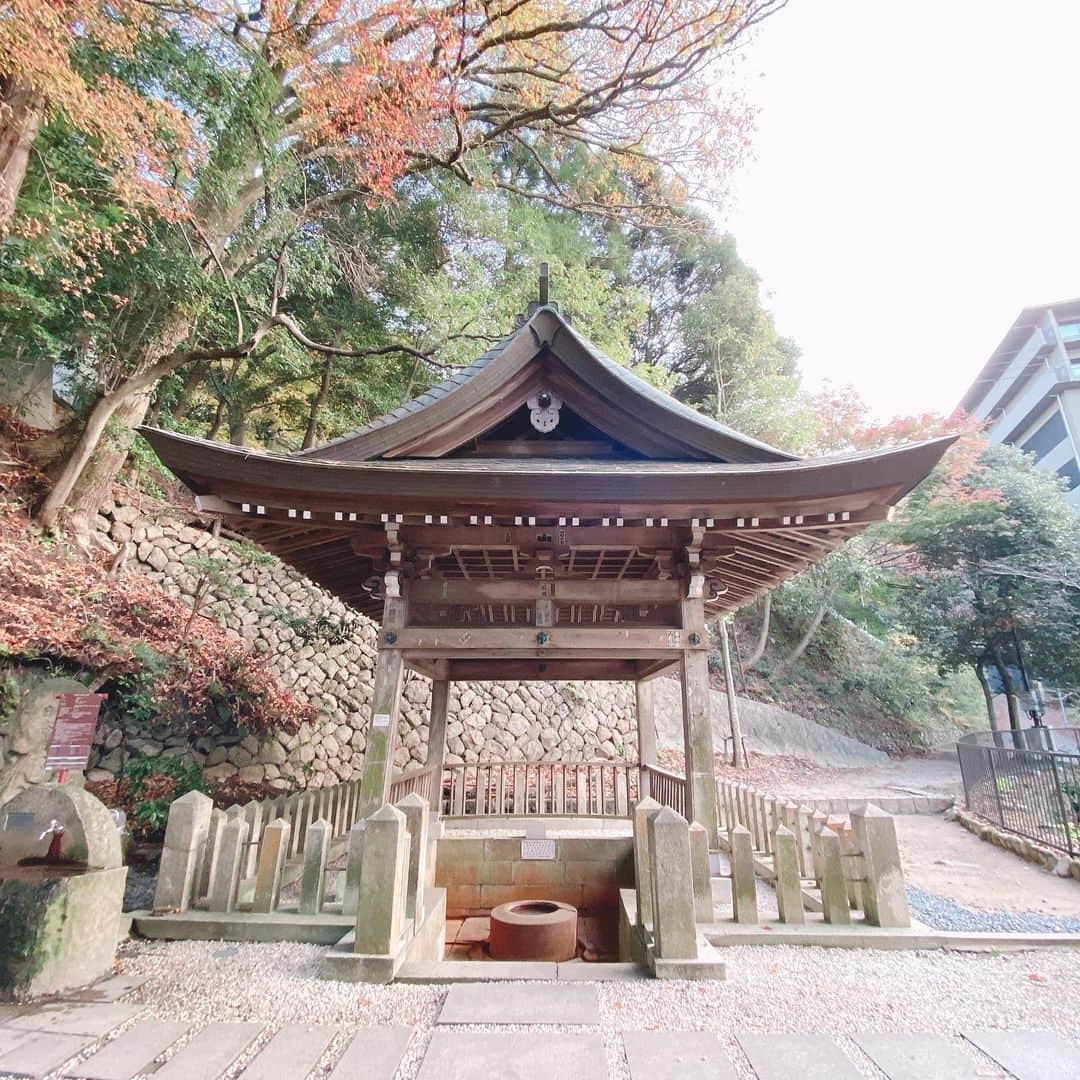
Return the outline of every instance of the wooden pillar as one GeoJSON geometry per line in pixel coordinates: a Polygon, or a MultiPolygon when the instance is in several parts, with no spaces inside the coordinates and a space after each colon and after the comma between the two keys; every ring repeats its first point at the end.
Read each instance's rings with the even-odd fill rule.
{"type": "Polygon", "coordinates": [[[401,597],[388,597],[385,603],[379,643],[358,810],[358,819],[365,819],[387,803],[393,775],[404,667],[401,650],[394,647],[398,632],[405,624],[406,603],[401,597]]]}
{"type": "Polygon", "coordinates": [[[747,767],[746,756],[743,749],[741,726],[739,721],[737,697],[733,677],[726,618],[718,621],[718,631],[721,641],[726,693],[733,750],[732,763],[735,768],[743,769],[747,767]]]}
{"type": "Polygon", "coordinates": [[[701,824],[708,830],[710,849],[718,847],[717,816],[717,788],[714,772],[714,757],[707,645],[702,599],[689,598],[682,601],[684,637],[688,647],[683,650],[681,669],[685,766],[687,786],[687,818],[701,824]]]}
{"type": "Polygon", "coordinates": [[[427,765],[432,771],[431,794],[431,805],[436,815],[441,815],[442,805],[442,777],[446,743],[449,682],[446,678],[434,678],[432,682],[428,737],[427,765]]]}
{"type": "Polygon", "coordinates": [[[643,766],[656,766],[656,733],[654,708],[653,685],[651,680],[636,682],[636,710],[639,764],[640,770],[640,798],[651,796],[649,776],[643,766]]]}

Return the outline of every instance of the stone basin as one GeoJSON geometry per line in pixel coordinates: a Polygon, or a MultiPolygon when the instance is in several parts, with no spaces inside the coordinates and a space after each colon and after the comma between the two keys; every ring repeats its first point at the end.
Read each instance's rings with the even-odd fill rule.
{"type": "Polygon", "coordinates": [[[490,917],[490,953],[495,960],[525,960],[555,962],[564,962],[575,958],[577,946],[577,909],[569,904],[543,899],[514,901],[493,908],[490,917]]]}

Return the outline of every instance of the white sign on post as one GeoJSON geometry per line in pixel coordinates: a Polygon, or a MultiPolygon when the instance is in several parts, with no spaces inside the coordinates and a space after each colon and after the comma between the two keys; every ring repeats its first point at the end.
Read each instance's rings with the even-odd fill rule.
{"type": "Polygon", "coordinates": [[[373,728],[388,728],[390,724],[390,713],[375,713],[373,720],[373,728]]]}

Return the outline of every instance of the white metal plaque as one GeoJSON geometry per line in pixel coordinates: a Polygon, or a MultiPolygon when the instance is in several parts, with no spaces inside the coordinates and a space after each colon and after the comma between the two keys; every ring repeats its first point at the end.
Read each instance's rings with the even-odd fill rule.
{"type": "Polygon", "coordinates": [[[390,725],[390,713],[375,713],[373,720],[373,728],[388,728],[390,725]]]}
{"type": "Polygon", "coordinates": [[[526,838],[521,840],[521,860],[543,860],[552,861],[556,859],[558,843],[556,839],[532,839],[526,838]]]}

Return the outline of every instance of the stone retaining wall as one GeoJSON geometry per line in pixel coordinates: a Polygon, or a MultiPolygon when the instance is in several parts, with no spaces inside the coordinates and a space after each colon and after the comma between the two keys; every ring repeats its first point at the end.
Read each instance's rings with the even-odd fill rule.
{"type": "Polygon", "coordinates": [[[1071,877],[1080,882],[1080,858],[1072,858],[1063,852],[1045,846],[997,826],[963,808],[955,807],[946,812],[946,820],[956,820],[981,839],[1010,851],[1062,877],[1071,877]]]}
{"type": "MultiPolygon", "coordinates": [[[[169,593],[190,600],[200,580],[192,559],[210,557],[233,562],[246,594],[238,598],[216,594],[211,608],[225,626],[265,655],[277,678],[300,700],[318,709],[318,720],[293,735],[203,737],[192,743],[168,730],[133,731],[130,724],[99,727],[91,763],[94,779],[115,774],[128,754],[185,754],[202,766],[212,781],[237,776],[244,781],[267,781],[278,789],[328,785],[357,776],[362,765],[376,654],[376,625],[277,560],[269,565],[254,564],[245,550],[181,520],[167,508],[144,499],[142,507],[120,501],[106,505],[96,524],[105,544],[128,546],[128,566],[147,573],[169,593]],[[303,640],[320,619],[346,628],[341,641],[303,640]]],[[[447,734],[447,761],[563,759],[637,761],[633,687],[619,683],[497,683],[451,686],[447,734]]],[[[404,687],[396,765],[402,770],[425,763],[430,681],[410,673],[404,687]]]]}

